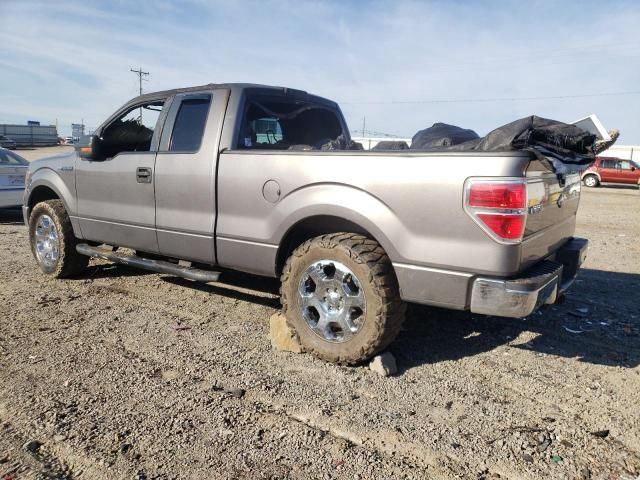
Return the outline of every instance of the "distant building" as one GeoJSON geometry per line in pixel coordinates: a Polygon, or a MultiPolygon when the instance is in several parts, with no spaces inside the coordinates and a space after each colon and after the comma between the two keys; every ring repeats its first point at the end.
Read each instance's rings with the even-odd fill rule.
{"type": "Polygon", "coordinates": [[[75,142],[79,141],[80,138],[85,135],[84,128],[85,130],[85,125],[83,124],[72,124],[72,137],[75,142]]]}
{"type": "Polygon", "coordinates": [[[0,124],[0,134],[10,138],[15,141],[18,146],[30,147],[33,146],[49,146],[58,144],[58,135],[56,126],[52,125],[48,126],[40,125],[35,122],[25,125],[7,124],[0,124]]]}
{"type": "Polygon", "coordinates": [[[640,145],[621,145],[615,144],[605,151],[598,155],[604,157],[614,157],[629,160],[635,160],[636,162],[640,161],[640,145]]]}

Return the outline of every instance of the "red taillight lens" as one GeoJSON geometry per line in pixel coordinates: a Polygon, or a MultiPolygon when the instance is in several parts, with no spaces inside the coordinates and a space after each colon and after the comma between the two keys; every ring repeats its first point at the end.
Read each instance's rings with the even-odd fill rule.
{"type": "Polygon", "coordinates": [[[467,186],[465,201],[465,209],[478,224],[493,237],[500,241],[507,243],[516,243],[521,241],[525,232],[527,198],[526,183],[522,181],[486,180],[472,179],[467,186]]]}
{"type": "Polygon", "coordinates": [[[478,213],[477,216],[487,227],[502,239],[511,240],[520,240],[524,232],[525,223],[525,219],[524,215],[509,215],[487,214],[478,213]]]}
{"type": "Polygon", "coordinates": [[[468,206],[474,208],[494,208],[517,209],[525,208],[526,202],[526,186],[522,183],[473,183],[470,187],[468,197],[468,206]]]}

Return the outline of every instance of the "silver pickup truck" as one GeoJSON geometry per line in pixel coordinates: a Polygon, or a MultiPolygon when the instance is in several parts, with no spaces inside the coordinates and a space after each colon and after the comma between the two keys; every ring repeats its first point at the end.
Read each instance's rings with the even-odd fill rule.
{"type": "Polygon", "coordinates": [[[496,316],[522,317],[558,299],[574,278],[586,254],[587,240],[573,238],[580,193],[579,175],[558,176],[527,152],[368,152],[354,149],[343,115],[336,103],[298,90],[247,84],[212,84],[142,95],[125,104],[70,153],[32,162],[27,176],[23,210],[35,259],[44,273],[61,278],[81,274],[91,256],[200,281],[217,281],[221,270],[232,269],[281,279],[281,300],[285,316],[305,349],[329,361],[357,364],[389,345],[401,329],[406,301],[496,316]],[[119,247],[135,251],[126,255],[119,247]]]}

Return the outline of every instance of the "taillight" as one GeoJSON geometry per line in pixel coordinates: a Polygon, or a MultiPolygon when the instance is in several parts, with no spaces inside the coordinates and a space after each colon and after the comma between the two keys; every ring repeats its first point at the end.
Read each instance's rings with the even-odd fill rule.
{"type": "Polygon", "coordinates": [[[517,243],[522,240],[525,228],[527,199],[526,184],[524,180],[497,180],[469,179],[465,185],[465,194],[464,205],[467,212],[487,233],[497,240],[504,243],[517,243]]]}

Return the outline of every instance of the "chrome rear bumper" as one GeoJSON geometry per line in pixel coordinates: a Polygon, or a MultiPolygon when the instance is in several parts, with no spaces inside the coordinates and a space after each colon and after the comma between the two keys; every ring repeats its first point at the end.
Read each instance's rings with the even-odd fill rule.
{"type": "Polygon", "coordinates": [[[555,303],[561,293],[571,286],[581,265],[585,261],[588,240],[575,238],[568,242],[551,257],[540,262],[527,271],[515,278],[508,279],[487,277],[479,277],[474,280],[471,295],[470,309],[473,313],[509,317],[523,317],[529,315],[543,305],[555,303]]]}

